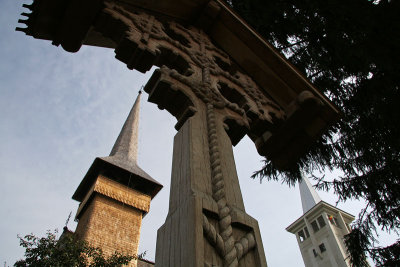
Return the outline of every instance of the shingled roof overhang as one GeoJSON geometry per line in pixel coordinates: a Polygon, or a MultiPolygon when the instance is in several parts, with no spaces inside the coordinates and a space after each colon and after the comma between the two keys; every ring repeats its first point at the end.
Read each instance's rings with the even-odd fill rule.
{"type": "MultiPolygon", "coordinates": [[[[203,28],[209,35],[213,41],[229,55],[241,69],[253,78],[256,83],[268,93],[286,112],[288,116],[287,122],[273,134],[267,133],[258,140],[254,140],[260,154],[268,156],[276,163],[278,167],[283,168],[298,158],[314,140],[320,136],[322,132],[339,118],[341,112],[291,64],[228,6],[222,0],[164,0],[160,1],[152,0],[111,0],[123,6],[128,10],[141,10],[153,14],[159,19],[172,20],[203,28]]],[[[28,25],[26,29],[17,28],[35,38],[51,40],[56,45],[60,45],[69,52],[77,52],[82,44],[114,48],[116,44],[94,31],[92,25],[93,21],[102,8],[104,0],[35,0],[32,6],[23,5],[32,10],[32,14],[25,14],[29,20],[19,21],[28,25]]]]}
{"type": "Polygon", "coordinates": [[[154,198],[163,186],[151,177],[145,172],[134,162],[127,162],[124,160],[120,160],[115,157],[104,157],[100,158],[96,158],[76,190],[72,198],[75,200],[82,202],[91,186],[92,186],[100,174],[108,178],[133,189],[150,196],[152,198],[154,198]]]}

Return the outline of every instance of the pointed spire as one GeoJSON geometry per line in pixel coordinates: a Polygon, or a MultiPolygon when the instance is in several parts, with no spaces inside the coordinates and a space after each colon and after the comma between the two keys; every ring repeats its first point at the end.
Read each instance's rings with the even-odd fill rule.
{"type": "Polygon", "coordinates": [[[321,199],[312,185],[307,177],[303,174],[302,175],[302,180],[299,185],[300,190],[300,194],[302,203],[303,213],[305,213],[313,207],[319,202],[321,201],[321,199]]]}
{"type": "Polygon", "coordinates": [[[161,190],[162,185],[155,180],[137,165],[138,147],[138,135],[140,99],[142,91],[140,90],[136,100],[127,118],[109,156],[96,158],[78,187],[73,196],[73,199],[82,202],[88,192],[100,174],[106,175],[110,179],[148,195],[152,198],[161,190]]]}
{"type": "Polygon", "coordinates": [[[142,91],[140,90],[135,102],[128,116],[118,137],[111,151],[110,156],[114,156],[132,163],[137,163],[138,147],[139,118],[140,104],[140,99],[142,91]]]}

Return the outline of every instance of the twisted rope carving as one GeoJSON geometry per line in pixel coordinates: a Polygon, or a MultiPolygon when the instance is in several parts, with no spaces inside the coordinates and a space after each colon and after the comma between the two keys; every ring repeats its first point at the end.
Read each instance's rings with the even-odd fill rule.
{"type": "Polygon", "coordinates": [[[215,247],[217,251],[220,255],[224,255],[224,242],[220,234],[219,235],[213,225],[210,224],[206,216],[203,213],[203,230],[206,237],[210,244],[215,247]]]}
{"type": "Polygon", "coordinates": [[[237,259],[239,260],[244,256],[252,249],[254,248],[256,244],[254,236],[252,233],[248,233],[245,237],[242,237],[240,241],[235,243],[235,247],[237,254],[237,259]]]}
{"type": "Polygon", "coordinates": [[[235,241],[233,237],[233,232],[231,224],[232,220],[230,213],[231,210],[227,204],[225,194],[223,177],[221,167],[220,153],[218,147],[218,142],[215,118],[214,109],[212,103],[207,103],[207,125],[208,131],[209,149],[211,166],[211,170],[213,197],[217,203],[218,206],[220,235],[224,243],[223,257],[225,262],[225,266],[233,267],[238,265],[235,245],[235,241]]]}
{"type": "Polygon", "coordinates": [[[246,255],[249,251],[255,247],[256,243],[253,233],[248,233],[237,242],[235,242],[233,235],[231,210],[227,203],[224,188],[225,187],[221,167],[221,162],[218,144],[217,129],[213,104],[207,102],[206,111],[207,126],[208,136],[209,148],[213,197],[217,204],[218,208],[219,222],[218,221],[220,233],[217,232],[213,225],[210,224],[206,216],[203,214],[203,228],[205,236],[211,245],[215,247],[217,251],[224,260],[224,267],[237,267],[240,259],[246,255]]]}

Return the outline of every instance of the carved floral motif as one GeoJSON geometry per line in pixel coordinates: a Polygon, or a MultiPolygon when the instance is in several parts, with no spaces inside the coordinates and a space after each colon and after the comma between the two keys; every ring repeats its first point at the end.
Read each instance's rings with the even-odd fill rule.
{"type": "MultiPolygon", "coordinates": [[[[191,90],[205,103],[212,103],[215,108],[227,108],[238,114],[244,125],[252,124],[247,117],[245,108],[251,108],[260,120],[272,122],[271,113],[275,118],[282,119],[285,115],[282,109],[270,99],[266,95],[249,76],[237,70],[230,72],[234,65],[226,53],[216,47],[202,30],[192,27],[187,28],[173,21],[160,22],[151,15],[137,12],[128,12],[122,7],[114,3],[107,3],[103,13],[110,15],[114,22],[122,23],[126,26],[123,38],[133,43],[139,50],[131,51],[131,55],[121,55],[123,61],[127,63],[129,68],[136,68],[137,61],[151,61],[149,68],[153,65],[164,66],[160,71],[187,85],[187,90],[191,90]],[[245,100],[246,106],[232,102],[221,94],[219,83],[223,83],[240,94],[245,100]],[[181,61],[178,67],[175,61],[181,61]]],[[[105,21],[102,26],[109,25],[111,21],[105,21]]],[[[115,40],[118,44],[121,40],[115,40]]],[[[118,36],[113,39],[122,38],[118,36]]],[[[118,46],[116,52],[118,57],[118,46]]]]}

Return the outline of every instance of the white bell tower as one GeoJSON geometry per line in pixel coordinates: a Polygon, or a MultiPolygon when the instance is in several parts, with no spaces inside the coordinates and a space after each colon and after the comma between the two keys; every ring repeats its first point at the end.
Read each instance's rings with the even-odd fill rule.
{"type": "Polygon", "coordinates": [[[347,258],[348,256],[344,241],[344,235],[348,234],[351,230],[350,223],[354,220],[354,216],[331,205],[321,200],[317,193],[307,178],[304,175],[300,186],[300,192],[303,210],[303,215],[285,229],[294,234],[295,234],[299,245],[304,262],[306,267],[346,267],[350,266],[347,258]]]}

